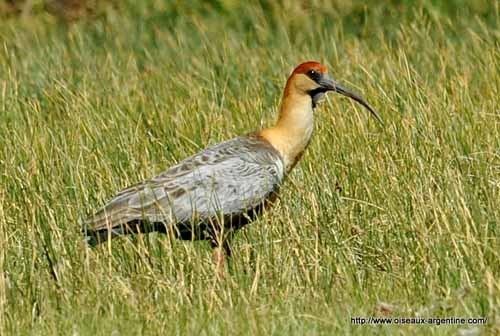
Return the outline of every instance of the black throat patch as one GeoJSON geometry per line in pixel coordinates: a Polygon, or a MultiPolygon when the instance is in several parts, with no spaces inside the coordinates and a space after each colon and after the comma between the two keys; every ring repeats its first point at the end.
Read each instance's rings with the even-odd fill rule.
{"type": "Polygon", "coordinates": [[[318,88],[308,92],[311,97],[312,101],[312,107],[315,108],[322,99],[324,97],[326,90],[322,88],[318,88]]]}

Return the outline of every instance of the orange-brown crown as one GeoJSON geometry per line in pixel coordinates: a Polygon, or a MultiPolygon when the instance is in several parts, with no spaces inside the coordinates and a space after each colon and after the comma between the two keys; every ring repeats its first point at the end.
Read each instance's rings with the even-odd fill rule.
{"type": "Polygon", "coordinates": [[[309,61],[302,63],[296,67],[292,73],[292,75],[297,74],[305,74],[311,70],[313,70],[323,74],[328,72],[327,67],[320,63],[315,61],[309,61]]]}
{"type": "Polygon", "coordinates": [[[289,77],[285,86],[284,92],[284,96],[288,96],[292,91],[292,85],[297,79],[297,75],[306,75],[309,71],[313,70],[321,74],[325,74],[328,70],[327,71],[327,67],[318,62],[314,61],[308,61],[300,64],[294,69],[292,73],[289,77]]]}

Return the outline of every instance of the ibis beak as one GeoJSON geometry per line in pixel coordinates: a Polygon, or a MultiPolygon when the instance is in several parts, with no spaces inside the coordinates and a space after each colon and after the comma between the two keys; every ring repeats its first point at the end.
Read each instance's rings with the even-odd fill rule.
{"type": "Polygon", "coordinates": [[[324,89],[330,91],[334,91],[345,96],[350,98],[354,100],[366,108],[377,121],[381,124],[384,124],[381,118],[377,112],[359,95],[353,92],[339,84],[326,74],[320,79],[319,83],[324,89]]]}

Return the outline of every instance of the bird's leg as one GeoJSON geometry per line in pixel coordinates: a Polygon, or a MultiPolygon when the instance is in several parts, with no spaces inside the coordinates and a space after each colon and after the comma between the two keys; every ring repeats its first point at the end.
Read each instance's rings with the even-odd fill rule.
{"type": "Polygon", "coordinates": [[[211,240],[211,245],[213,249],[213,256],[212,256],[215,267],[216,273],[219,278],[223,278],[225,274],[226,264],[226,257],[230,258],[232,253],[230,245],[230,239],[232,235],[228,233],[224,238],[224,235],[220,234],[215,236],[211,240]]]}
{"type": "Polygon", "coordinates": [[[225,253],[228,258],[231,258],[232,254],[232,249],[230,244],[230,240],[232,236],[231,234],[230,236],[226,237],[227,238],[223,240],[222,246],[225,253]]]}
{"type": "Polygon", "coordinates": [[[213,261],[215,265],[215,272],[217,276],[217,278],[224,278],[225,272],[225,254],[222,248],[218,247],[215,247],[213,251],[213,261]]]}

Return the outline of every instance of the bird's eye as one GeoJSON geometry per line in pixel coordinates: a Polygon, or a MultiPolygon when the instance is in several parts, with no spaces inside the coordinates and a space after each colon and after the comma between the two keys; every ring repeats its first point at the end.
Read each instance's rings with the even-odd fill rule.
{"type": "Polygon", "coordinates": [[[321,76],[320,72],[319,74],[316,70],[310,70],[307,72],[307,76],[312,79],[312,80],[317,82],[320,78],[321,76]]]}

